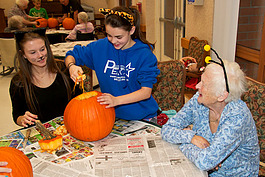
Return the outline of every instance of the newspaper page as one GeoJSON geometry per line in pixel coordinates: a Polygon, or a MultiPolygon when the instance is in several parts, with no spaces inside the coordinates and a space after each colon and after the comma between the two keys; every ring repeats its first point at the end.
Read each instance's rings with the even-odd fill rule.
{"type": "Polygon", "coordinates": [[[158,177],[178,177],[176,176],[187,177],[192,176],[201,177],[208,176],[207,172],[202,171],[197,168],[194,164],[185,157],[179,149],[178,145],[174,145],[166,142],[158,136],[145,136],[135,136],[121,137],[113,139],[109,139],[103,142],[95,143],[94,151],[95,165],[95,175],[101,177],[128,176],[149,177],[147,176],[158,177]]]}

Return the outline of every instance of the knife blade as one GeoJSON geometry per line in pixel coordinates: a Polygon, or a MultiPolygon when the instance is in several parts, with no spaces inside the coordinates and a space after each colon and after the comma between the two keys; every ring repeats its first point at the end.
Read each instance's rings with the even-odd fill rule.
{"type": "Polygon", "coordinates": [[[27,129],[25,139],[24,137],[23,148],[24,149],[27,143],[29,136],[30,138],[31,129],[27,129]]]}

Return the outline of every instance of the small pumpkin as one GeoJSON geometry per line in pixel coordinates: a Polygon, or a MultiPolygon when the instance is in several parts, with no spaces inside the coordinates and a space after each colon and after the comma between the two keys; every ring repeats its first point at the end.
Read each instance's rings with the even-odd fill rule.
{"type": "Polygon", "coordinates": [[[58,25],[58,20],[55,18],[49,18],[48,20],[48,24],[49,28],[56,28],[59,24],[58,25]]]}
{"type": "Polygon", "coordinates": [[[37,24],[36,27],[38,28],[42,28],[45,27],[43,28],[47,27],[48,21],[48,20],[44,18],[39,18],[41,19],[36,20],[37,24]]]}
{"type": "Polygon", "coordinates": [[[0,161],[3,161],[8,162],[8,165],[4,167],[9,168],[11,168],[13,172],[9,173],[2,173],[0,174],[6,176],[10,177],[12,176],[16,177],[18,176],[29,177],[33,177],[33,171],[32,166],[29,159],[28,158],[24,153],[17,149],[10,147],[0,147],[0,161]]]}
{"type": "Polygon", "coordinates": [[[103,93],[96,91],[90,91],[92,92],[87,92],[80,95],[72,99],[68,104],[64,112],[64,120],[65,126],[68,132],[74,137],[80,140],[87,141],[96,141],[108,136],[112,129],[114,125],[115,119],[115,112],[114,108],[106,108],[106,105],[101,105],[97,100],[98,95],[99,97],[103,93]]]}
{"type": "Polygon", "coordinates": [[[68,17],[64,19],[62,23],[63,24],[63,28],[65,28],[67,30],[72,30],[75,26],[75,22],[72,18],[68,18],[68,17]]]}

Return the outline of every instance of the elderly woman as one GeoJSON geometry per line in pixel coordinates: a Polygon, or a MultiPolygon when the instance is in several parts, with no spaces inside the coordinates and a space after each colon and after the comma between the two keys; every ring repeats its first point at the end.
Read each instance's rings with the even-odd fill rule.
{"type": "Polygon", "coordinates": [[[161,131],[163,139],[171,143],[180,144],[179,148],[199,169],[208,171],[209,176],[258,176],[259,166],[259,147],[255,123],[247,106],[240,98],[245,89],[245,78],[244,74],[237,63],[233,62],[224,61],[223,64],[212,63],[208,65],[202,75],[201,80],[196,86],[198,91],[184,107],[172,118],[163,126],[161,131]],[[187,127],[192,124],[192,129],[187,127]]]}
{"type": "Polygon", "coordinates": [[[23,23],[23,17],[18,15],[16,15],[12,16],[12,17],[8,19],[8,28],[7,26],[4,30],[4,32],[16,32],[14,31],[19,30],[26,27],[23,23]]]}
{"type": "Polygon", "coordinates": [[[11,8],[8,14],[8,21],[12,16],[16,15],[20,15],[19,16],[23,17],[23,24],[28,26],[37,25],[37,22],[33,20],[39,19],[38,18],[40,17],[32,17],[26,14],[25,9],[27,9],[29,1],[27,0],[16,0],[16,4],[11,8]]]}

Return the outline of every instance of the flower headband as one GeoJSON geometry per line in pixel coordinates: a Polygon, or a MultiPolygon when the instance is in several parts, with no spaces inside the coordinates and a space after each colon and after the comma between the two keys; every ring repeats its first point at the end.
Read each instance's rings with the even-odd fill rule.
{"type": "Polygon", "coordinates": [[[208,45],[205,45],[204,48],[205,51],[209,51],[212,50],[220,61],[220,63],[216,62],[217,61],[212,60],[210,56],[208,56],[205,58],[205,62],[208,63],[212,62],[217,64],[219,65],[223,68],[225,80],[226,85],[226,89],[229,94],[229,89],[227,75],[225,67],[223,61],[219,56],[215,50],[208,45]]]}
{"type": "Polygon", "coordinates": [[[134,20],[133,16],[129,14],[126,12],[124,12],[114,11],[110,9],[101,8],[100,7],[99,12],[107,16],[110,15],[117,15],[123,18],[129,22],[133,27],[134,25],[134,20]]]}
{"type": "Polygon", "coordinates": [[[15,38],[17,43],[18,43],[23,39],[25,34],[28,33],[36,33],[40,35],[40,36],[44,36],[45,38],[46,28],[35,28],[37,29],[30,30],[20,31],[16,31],[15,34],[15,38]]]}

